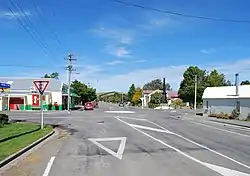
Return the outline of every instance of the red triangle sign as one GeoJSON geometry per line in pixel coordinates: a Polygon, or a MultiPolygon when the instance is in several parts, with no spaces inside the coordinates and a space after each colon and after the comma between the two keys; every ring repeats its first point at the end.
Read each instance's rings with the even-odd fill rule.
{"type": "Polygon", "coordinates": [[[37,80],[33,81],[33,82],[36,88],[39,92],[42,96],[47,87],[49,83],[49,81],[45,80],[37,80]]]}

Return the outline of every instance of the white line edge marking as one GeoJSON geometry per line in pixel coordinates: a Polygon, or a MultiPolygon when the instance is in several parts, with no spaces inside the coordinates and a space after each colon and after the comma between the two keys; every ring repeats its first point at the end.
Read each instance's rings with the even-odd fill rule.
{"type": "Polygon", "coordinates": [[[48,163],[46,168],[43,174],[43,176],[48,176],[52,166],[55,159],[55,156],[54,156],[52,157],[51,157],[49,162],[48,163]]]}
{"type": "MultiPolygon", "coordinates": [[[[121,122],[126,124],[137,131],[154,140],[170,148],[184,156],[204,166],[215,171],[215,172],[220,173],[221,173],[220,170],[216,169],[213,168],[213,169],[209,166],[209,163],[206,163],[199,160],[189,155],[174,147],[154,137],[140,130],[135,127],[132,126],[128,123],[116,117],[115,118],[121,122]]],[[[242,175],[245,174],[245,176],[249,176],[249,174],[248,174],[242,173],[242,175]]],[[[242,172],[238,172],[240,173],[242,172]]]]}
{"type": "Polygon", "coordinates": [[[203,122],[213,123],[223,126],[227,126],[232,127],[236,129],[242,129],[240,130],[250,131],[250,128],[245,127],[241,126],[238,126],[230,124],[223,123],[211,121],[205,120],[200,121],[203,122]]]}
{"type": "Polygon", "coordinates": [[[243,134],[228,130],[224,129],[222,129],[215,127],[205,124],[199,123],[201,122],[195,122],[193,121],[189,123],[191,123],[198,124],[206,127],[215,129],[226,132],[238,135],[246,137],[249,137],[250,139],[250,136],[248,135],[243,134]]]}
{"type": "Polygon", "coordinates": [[[125,148],[126,140],[128,138],[124,137],[115,137],[113,138],[88,138],[88,140],[89,140],[99,147],[101,148],[110,154],[117,158],[121,160],[123,156],[123,153],[125,148]],[[120,140],[121,142],[118,149],[117,153],[106,147],[99,143],[101,141],[117,141],[115,140],[120,140]]]}
{"type": "MultiPolygon", "coordinates": [[[[182,136],[173,132],[172,131],[173,135],[175,135],[183,139],[196,145],[216,154],[227,159],[240,165],[249,169],[250,169],[250,166],[247,165],[238,161],[223,154],[218,152],[203,145],[193,141],[182,136]]],[[[149,120],[146,120],[149,122],[159,127],[164,130],[168,130],[167,129],[149,120]]]]}
{"type": "Polygon", "coordinates": [[[138,118],[129,117],[121,116],[116,116],[119,118],[129,119],[133,120],[142,121],[147,121],[147,119],[141,118],[142,119],[138,118]]]}
{"type": "Polygon", "coordinates": [[[132,124],[129,123],[131,127],[132,126],[136,128],[146,129],[149,130],[163,133],[173,134],[173,133],[167,130],[163,130],[155,128],[144,126],[140,125],[132,124]]]}

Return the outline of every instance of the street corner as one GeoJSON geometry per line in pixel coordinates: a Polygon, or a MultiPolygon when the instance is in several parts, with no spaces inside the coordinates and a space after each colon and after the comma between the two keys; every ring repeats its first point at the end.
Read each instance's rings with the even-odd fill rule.
{"type": "Polygon", "coordinates": [[[70,134],[67,130],[60,128],[56,127],[58,128],[54,128],[55,132],[52,136],[36,146],[19,157],[8,164],[2,168],[1,169],[0,175],[3,176],[26,176],[30,175],[33,176],[39,175],[43,175],[44,169],[45,169],[49,159],[57,154],[62,146],[63,146],[64,142],[70,134]]]}

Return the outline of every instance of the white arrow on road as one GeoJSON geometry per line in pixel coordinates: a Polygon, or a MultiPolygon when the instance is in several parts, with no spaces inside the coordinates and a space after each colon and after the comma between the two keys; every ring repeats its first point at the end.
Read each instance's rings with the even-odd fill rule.
{"type": "Polygon", "coordinates": [[[128,138],[124,137],[116,137],[114,138],[91,138],[87,139],[89,140],[110,154],[117,158],[121,160],[123,156],[124,148],[125,150],[126,139],[128,138]],[[112,150],[106,147],[99,143],[100,142],[112,141],[116,141],[118,140],[122,141],[121,142],[117,151],[118,152],[115,152],[112,150]]]}

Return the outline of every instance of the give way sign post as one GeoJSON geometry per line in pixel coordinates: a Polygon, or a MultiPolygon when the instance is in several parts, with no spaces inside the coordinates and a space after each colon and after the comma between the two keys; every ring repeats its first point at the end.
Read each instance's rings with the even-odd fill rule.
{"type": "Polygon", "coordinates": [[[42,95],[43,97],[44,92],[48,86],[49,82],[48,80],[37,80],[33,81],[33,82],[36,88],[40,94],[40,99],[39,97],[40,101],[41,117],[41,129],[43,129],[44,120],[42,119],[44,119],[43,110],[42,95]]]}

